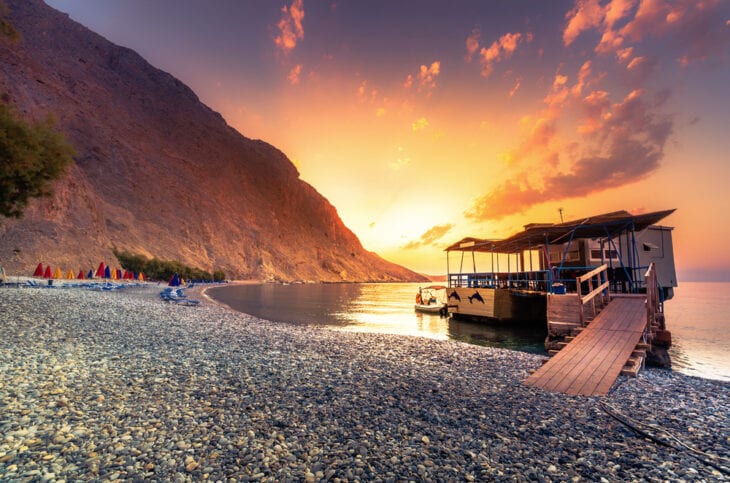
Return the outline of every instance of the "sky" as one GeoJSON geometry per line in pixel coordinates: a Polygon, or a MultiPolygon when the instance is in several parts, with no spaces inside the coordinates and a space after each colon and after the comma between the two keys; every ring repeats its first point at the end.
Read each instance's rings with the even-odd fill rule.
{"type": "Polygon", "coordinates": [[[680,280],[730,280],[730,251],[723,248],[730,229],[730,0],[435,1],[431,0],[252,0],[45,0],[49,4],[117,44],[132,48],[155,66],[179,78],[244,136],[265,141],[284,151],[302,176],[336,207],[341,218],[369,250],[421,273],[440,274],[446,271],[444,247],[464,237],[503,238],[534,222],[557,222],[574,219],[619,210],[637,213],[677,208],[662,224],[674,227],[674,251],[680,280]]]}

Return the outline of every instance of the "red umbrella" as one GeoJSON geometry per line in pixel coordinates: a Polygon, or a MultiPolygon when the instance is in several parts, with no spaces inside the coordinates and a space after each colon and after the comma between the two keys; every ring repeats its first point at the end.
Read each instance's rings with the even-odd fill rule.
{"type": "Polygon", "coordinates": [[[85,271],[81,270],[80,271],[78,274],[77,279],[84,279],[85,277],[84,272],[85,271]]]}
{"type": "Polygon", "coordinates": [[[105,274],[105,265],[103,261],[99,264],[99,266],[95,274],[96,277],[104,278],[105,274]]]}
{"type": "Polygon", "coordinates": [[[50,264],[46,269],[44,273],[43,277],[46,278],[50,279],[53,278],[53,275],[50,264]]]}
{"type": "Polygon", "coordinates": [[[43,270],[43,264],[41,263],[39,263],[35,270],[34,274],[32,275],[35,277],[39,277],[43,276],[44,271],[43,270]]]}

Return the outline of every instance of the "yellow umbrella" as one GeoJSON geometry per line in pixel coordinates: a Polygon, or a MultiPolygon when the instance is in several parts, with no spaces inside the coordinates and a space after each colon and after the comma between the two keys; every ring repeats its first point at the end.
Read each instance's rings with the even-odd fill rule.
{"type": "Polygon", "coordinates": [[[138,275],[138,280],[140,281],[144,281],[144,276],[142,272],[141,271],[138,275]]]}
{"type": "Polygon", "coordinates": [[[74,273],[70,268],[66,275],[66,278],[69,279],[74,279],[75,277],[74,273]]]}
{"type": "Polygon", "coordinates": [[[62,279],[63,277],[63,273],[59,266],[57,267],[54,273],[53,279],[62,279]]]}
{"type": "Polygon", "coordinates": [[[117,278],[117,273],[116,269],[112,269],[111,272],[111,278],[112,280],[116,280],[117,278]]]}

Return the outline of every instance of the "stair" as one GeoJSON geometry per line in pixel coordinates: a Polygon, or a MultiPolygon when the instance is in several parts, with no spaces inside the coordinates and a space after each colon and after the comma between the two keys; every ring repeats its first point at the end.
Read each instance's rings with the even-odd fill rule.
{"type": "Polygon", "coordinates": [[[624,375],[636,378],[643,365],[644,357],[639,356],[634,358],[633,354],[628,360],[626,364],[621,371],[621,375],[624,375]]]}

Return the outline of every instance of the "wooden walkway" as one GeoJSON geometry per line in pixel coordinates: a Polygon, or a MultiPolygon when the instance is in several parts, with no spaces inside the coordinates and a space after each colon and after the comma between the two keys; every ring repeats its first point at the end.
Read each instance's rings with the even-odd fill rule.
{"type": "Polygon", "coordinates": [[[640,341],[646,325],[646,314],[645,297],[639,298],[614,298],[582,332],[526,380],[524,384],[542,388],[549,391],[561,392],[573,395],[604,395],[608,393],[636,346],[640,341]]]}

